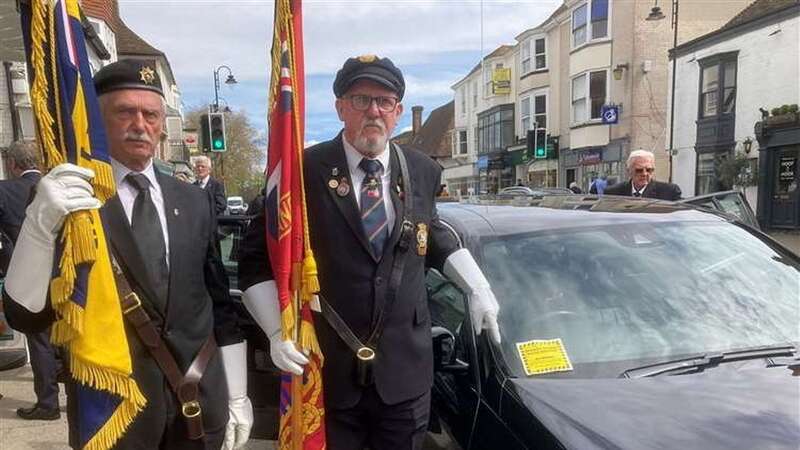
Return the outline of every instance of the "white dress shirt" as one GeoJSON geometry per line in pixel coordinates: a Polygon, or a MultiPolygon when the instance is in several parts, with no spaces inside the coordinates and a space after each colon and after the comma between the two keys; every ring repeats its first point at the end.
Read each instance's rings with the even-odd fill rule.
{"type": "Polygon", "coordinates": [[[207,185],[208,181],[210,177],[210,174],[203,178],[204,179],[199,180],[198,179],[199,183],[198,185],[203,189],[205,189],[207,185]]]}
{"type": "Polygon", "coordinates": [[[632,190],[631,194],[633,195],[634,197],[637,192],[641,195],[639,196],[644,196],[644,193],[648,186],[648,184],[645,184],[641,189],[637,190],[633,182],[631,182],[632,190]]]}
{"type": "MultiPolygon", "coordinates": [[[[132,219],[132,212],[135,200],[139,191],[126,180],[126,176],[130,173],[135,172],[121,164],[113,158],[111,158],[111,164],[112,168],[118,195],[121,202],[130,226],[132,219]]],[[[141,172],[137,172],[146,176],[150,183],[149,190],[159,218],[165,243],[167,263],[169,265],[169,236],[167,226],[163,196],[160,186],[155,175],[152,160],[148,164],[148,166],[141,172]]]]}
{"type": "MultiPolygon", "coordinates": [[[[381,178],[383,198],[386,212],[388,236],[391,236],[395,219],[395,215],[394,206],[391,200],[391,172],[390,161],[389,142],[387,142],[385,149],[376,159],[382,164],[383,170],[381,178]]],[[[351,184],[358,208],[360,209],[360,194],[363,181],[366,176],[366,172],[359,166],[361,161],[365,157],[354,148],[343,135],[342,141],[344,148],[351,180],[351,184]]]]}

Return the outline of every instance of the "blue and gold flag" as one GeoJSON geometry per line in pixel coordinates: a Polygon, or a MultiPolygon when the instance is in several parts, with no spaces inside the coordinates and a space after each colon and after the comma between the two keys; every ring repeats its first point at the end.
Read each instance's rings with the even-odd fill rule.
{"type": "MultiPolygon", "coordinates": [[[[52,329],[52,341],[68,350],[70,374],[76,385],[77,395],[71,399],[77,411],[77,443],[84,449],[108,449],[114,445],[147,402],[132,377],[132,364],[105,235],[98,210],[73,213],[68,216],[59,235],[50,289],[50,300],[57,317],[52,329]]],[[[78,0],[31,0],[20,5],[23,34],[29,71],[30,93],[40,146],[47,170],[66,162],[94,170],[92,183],[96,197],[103,202],[115,194],[115,187],[107,149],[107,142],[89,65],[78,0]]]]}

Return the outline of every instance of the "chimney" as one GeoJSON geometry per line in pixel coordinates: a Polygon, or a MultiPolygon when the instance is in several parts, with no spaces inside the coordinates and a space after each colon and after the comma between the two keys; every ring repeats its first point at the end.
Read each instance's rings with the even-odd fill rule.
{"type": "Polygon", "coordinates": [[[421,128],[422,123],[421,116],[423,110],[423,106],[417,105],[412,107],[412,136],[416,136],[421,128]]]}

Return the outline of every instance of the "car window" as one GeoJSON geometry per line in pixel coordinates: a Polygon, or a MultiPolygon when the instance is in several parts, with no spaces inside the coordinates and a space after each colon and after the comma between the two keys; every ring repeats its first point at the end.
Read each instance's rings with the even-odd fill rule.
{"type": "Polygon", "coordinates": [[[514,343],[537,339],[562,339],[573,365],[598,364],[654,358],[662,359],[690,354],[800,341],[800,311],[797,301],[800,296],[800,265],[796,259],[777,250],[745,229],[733,224],[715,222],[711,223],[629,224],[504,237],[482,244],[483,267],[501,306],[499,319],[503,340],[503,353],[516,373],[523,374],[514,343]]]}
{"type": "Polygon", "coordinates": [[[238,264],[240,247],[242,238],[247,225],[247,219],[236,219],[226,218],[224,219],[219,219],[218,228],[218,237],[220,240],[220,246],[221,258],[232,289],[238,289],[238,264]]]}
{"type": "Polygon", "coordinates": [[[428,294],[429,306],[431,317],[431,322],[433,326],[441,326],[456,334],[465,318],[465,313],[464,294],[455,286],[436,270],[430,269],[426,277],[426,286],[428,294]]]}

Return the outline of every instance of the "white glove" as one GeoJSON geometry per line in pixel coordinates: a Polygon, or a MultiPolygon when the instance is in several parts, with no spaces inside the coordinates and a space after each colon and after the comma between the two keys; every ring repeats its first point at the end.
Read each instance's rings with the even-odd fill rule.
{"type": "Polygon", "coordinates": [[[222,450],[234,450],[242,448],[248,440],[253,423],[253,408],[247,393],[246,341],[239,343],[220,347],[229,393],[229,419],[226,429],[222,450]]]}
{"type": "Polygon", "coordinates": [[[483,329],[487,330],[492,340],[499,344],[501,340],[497,318],[499,306],[488,281],[468,250],[463,248],[449,255],[445,262],[443,269],[445,275],[460,288],[469,295],[469,305],[471,320],[476,334],[480,334],[483,329]]]}
{"type": "Polygon", "coordinates": [[[72,212],[99,208],[103,204],[93,196],[93,189],[88,181],[94,177],[94,171],[71,164],[61,164],[53,169],[37,183],[35,197],[26,210],[26,217],[21,227],[17,242],[10,262],[5,284],[6,291],[13,300],[32,312],[39,312],[45,307],[48,288],[52,272],[55,242],[59,230],[68,214],[72,212]]]}
{"type": "Polygon", "coordinates": [[[254,285],[243,292],[243,303],[254,319],[269,338],[270,344],[270,355],[274,364],[281,370],[298,375],[303,375],[303,365],[309,364],[307,357],[299,351],[291,340],[281,340],[281,320],[277,289],[274,281],[266,281],[254,285]]]}

